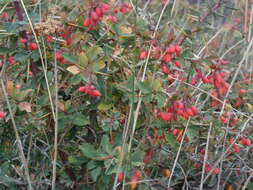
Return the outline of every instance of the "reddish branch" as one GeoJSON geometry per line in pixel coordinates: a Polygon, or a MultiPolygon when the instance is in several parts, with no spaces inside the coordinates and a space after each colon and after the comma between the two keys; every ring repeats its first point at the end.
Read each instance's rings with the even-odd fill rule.
{"type": "MultiPolygon", "coordinates": [[[[212,9],[199,19],[199,22],[204,22],[208,17],[209,16],[214,12],[221,7],[221,4],[222,0],[218,0],[217,2],[212,9]]],[[[182,38],[179,40],[178,44],[181,45],[182,45],[184,41],[188,38],[188,35],[186,34],[184,34],[182,38]]],[[[199,31],[200,31],[200,29],[196,27],[197,28],[192,29],[191,32],[191,33],[195,33],[199,31]]]]}
{"type": "Polygon", "coordinates": [[[221,4],[221,1],[223,0],[218,0],[216,4],[214,6],[210,11],[205,14],[207,15],[204,15],[201,19],[200,17],[200,22],[204,22],[211,13],[214,12],[219,8],[220,8],[221,4]]]}

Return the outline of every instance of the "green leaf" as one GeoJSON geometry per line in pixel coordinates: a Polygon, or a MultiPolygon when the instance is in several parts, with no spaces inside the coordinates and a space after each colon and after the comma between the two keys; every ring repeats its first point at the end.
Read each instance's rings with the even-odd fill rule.
{"type": "Polygon", "coordinates": [[[162,93],[158,93],[157,95],[156,93],[155,99],[157,100],[157,104],[158,108],[159,108],[163,107],[165,102],[166,102],[167,96],[166,95],[162,93]]]}
{"type": "Polygon", "coordinates": [[[39,55],[38,51],[34,51],[31,56],[32,59],[34,59],[32,60],[36,62],[37,61],[40,59],[40,55],[39,55]]]}
{"type": "Polygon", "coordinates": [[[249,184],[248,182],[247,189],[251,190],[249,189],[253,189],[253,182],[250,182],[249,184]]]}
{"type": "Polygon", "coordinates": [[[105,62],[102,60],[98,60],[100,61],[96,61],[89,65],[90,70],[94,71],[94,72],[98,71],[102,69],[106,66],[105,62]]]}
{"type": "Polygon", "coordinates": [[[82,126],[90,124],[90,122],[87,118],[87,117],[81,114],[77,114],[73,116],[74,120],[73,118],[73,124],[78,126],[82,126]]]}
{"type": "Polygon", "coordinates": [[[38,103],[40,106],[44,106],[49,104],[49,99],[48,95],[44,95],[40,97],[38,101],[38,103]]]}
{"type": "Polygon", "coordinates": [[[68,61],[73,63],[77,63],[78,61],[77,57],[74,55],[70,53],[63,53],[63,57],[68,61]]]}
{"type": "Polygon", "coordinates": [[[152,84],[152,88],[153,90],[158,91],[162,90],[162,84],[160,80],[159,79],[155,79],[152,84]]]}
{"type": "Polygon", "coordinates": [[[11,52],[11,50],[5,47],[0,47],[0,54],[6,54],[11,52]]]}
{"type": "Polygon", "coordinates": [[[142,164],[145,154],[145,152],[143,151],[138,151],[134,152],[131,156],[131,161],[134,162],[141,162],[142,164]]]}
{"type": "Polygon", "coordinates": [[[68,160],[71,165],[80,165],[86,162],[87,160],[85,158],[78,156],[70,156],[69,155],[68,160]]]}
{"type": "Polygon", "coordinates": [[[5,31],[9,33],[12,32],[17,32],[19,27],[20,27],[20,23],[19,22],[15,22],[11,23],[9,22],[4,22],[3,24],[5,30],[7,30],[5,31]]]}
{"type": "Polygon", "coordinates": [[[94,47],[90,47],[87,52],[88,59],[92,62],[96,60],[97,59],[99,54],[102,53],[102,48],[98,46],[92,46],[94,47]]]}
{"type": "Polygon", "coordinates": [[[93,180],[93,181],[97,181],[98,176],[100,175],[102,170],[101,167],[96,167],[98,168],[93,169],[90,173],[93,180]]]}
{"type": "Polygon", "coordinates": [[[169,133],[165,135],[166,137],[166,139],[171,146],[173,148],[177,150],[179,146],[177,142],[176,138],[173,134],[169,133]]]}
{"type": "Polygon", "coordinates": [[[83,143],[83,144],[79,146],[80,151],[81,149],[82,154],[88,158],[93,159],[91,158],[97,157],[97,150],[93,147],[94,146],[88,143],[83,143]]]}
{"type": "Polygon", "coordinates": [[[195,126],[189,126],[187,131],[186,132],[187,137],[189,138],[190,142],[192,142],[197,139],[199,138],[197,138],[199,135],[199,127],[195,126]]]}
{"type": "Polygon", "coordinates": [[[98,109],[98,110],[102,111],[106,111],[112,108],[113,106],[114,105],[110,102],[103,102],[99,104],[98,109]]]}
{"type": "Polygon", "coordinates": [[[147,94],[152,92],[152,90],[149,85],[143,82],[139,82],[138,84],[138,88],[140,89],[143,94],[147,94]]]}
{"type": "Polygon", "coordinates": [[[82,154],[88,158],[92,159],[96,159],[100,157],[103,157],[108,156],[108,155],[100,150],[95,149],[94,146],[88,143],[83,143],[83,144],[79,146],[80,151],[81,149],[82,154]]]}
{"type": "Polygon", "coordinates": [[[87,169],[89,170],[93,169],[97,167],[97,163],[99,162],[92,160],[88,162],[86,166],[87,169]]]}
{"type": "Polygon", "coordinates": [[[112,151],[112,146],[109,141],[109,137],[107,135],[103,135],[101,142],[101,146],[104,151],[110,154],[112,151]]]}
{"type": "Polygon", "coordinates": [[[27,60],[29,56],[28,54],[24,53],[17,53],[16,55],[15,53],[14,59],[19,62],[23,62],[27,60]]]}
{"type": "Polygon", "coordinates": [[[72,76],[69,80],[70,84],[75,85],[79,84],[82,80],[82,76],[79,74],[72,76]]]}

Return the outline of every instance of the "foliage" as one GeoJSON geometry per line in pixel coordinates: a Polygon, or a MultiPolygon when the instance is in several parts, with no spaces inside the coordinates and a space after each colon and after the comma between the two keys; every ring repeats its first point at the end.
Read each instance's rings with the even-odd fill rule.
{"type": "Polygon", "coordinates": [[[117,1],[113,0],[59,1],[17,1],[0,1],[0,137],[0,189],[97,189],[101,190],[114,189],[158,189],[216,189],[251,188],[252,167],[252,94],[253,96],[251,55],[252,37],[252,7],[248,1],[230,1],[218,0],[202,1],[198,4],[194,0],[184,1],[157,0],[149,1],[141,0],[117,1]]]}

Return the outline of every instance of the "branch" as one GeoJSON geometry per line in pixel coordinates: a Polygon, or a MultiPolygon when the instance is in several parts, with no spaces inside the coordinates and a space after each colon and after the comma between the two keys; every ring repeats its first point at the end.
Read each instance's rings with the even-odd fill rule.
{"type": "MultiPolygon", "coordinates": [[[[199,23],[200,21],[201,23],[205,21],[208,17],[208,16],[219,8],[221,7],[221,1],[223,0],[218,0],[217,2],[212,9],[199,19],[199,23]]],[[[181,45],[182,45],[185,40],[189,37],[187,34],[184,34],[182,38],[179,40],[178,44],[181,45]]],[[[199,32],[200,30],[200,29],[196,27],[197,28],[192,29],[191,32],[192,33],[199,32]]]]}

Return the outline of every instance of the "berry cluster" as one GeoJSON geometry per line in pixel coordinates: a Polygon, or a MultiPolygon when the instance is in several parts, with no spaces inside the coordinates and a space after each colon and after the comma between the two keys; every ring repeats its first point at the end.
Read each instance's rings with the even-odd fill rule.
{"type": "Polygon", "coordinates": [[[160,114],[159,115],[162,120],[165,121],[177,120],[177,117],[178,115],[184,117],[182,118],[188,119],[189,117],[193,117],[197,115],[198,114],[198,110],[195,106],[187,107],[186,104],[181,101],[177,100],[172,105],[168,110],[168,112],[160,112],[160,114]]]}
{"type": "Polygon", "coordinates": [[[106,14],[111,8],[111,6],[107,4],[103,3],[97,7],[96,8],[95,10],[91,11],[90,16],[90,17],[85,19],[83,25],[83,26],[88,27],[91,29],[97,25],[99,21],[101,21],[105,13],[106,14]]]}
{"type": "Polygon", "coordinates": [[[97,90],[96,91],[96,87],[92,85],[84,85],[86,86],[79,87],[78,91],[81,92],[83,92],[89,95],[95,97],[99,97],[103,95],[97,90]]]}

